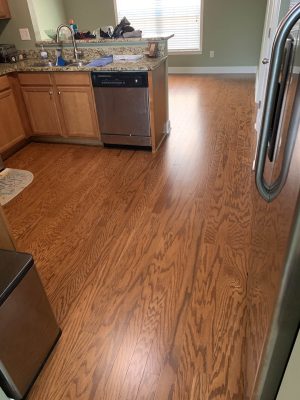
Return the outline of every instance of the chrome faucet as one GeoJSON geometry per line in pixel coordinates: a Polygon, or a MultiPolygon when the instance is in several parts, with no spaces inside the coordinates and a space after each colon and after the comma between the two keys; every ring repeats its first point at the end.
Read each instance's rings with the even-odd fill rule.
{"type": "Polygon", "coordinates": [[[74,33],[71,28],[67,25],[66,24],[62,24],[58,26],[57,30],[56,43],[59,43],[59,38],[60,32],[62,28],[68,28],[71,34],[73,48],[74,54],[74,58],[77,63],[79,59],[79,55],[82,55],[82,51],[78,50],[75,38],[74,33]]]}

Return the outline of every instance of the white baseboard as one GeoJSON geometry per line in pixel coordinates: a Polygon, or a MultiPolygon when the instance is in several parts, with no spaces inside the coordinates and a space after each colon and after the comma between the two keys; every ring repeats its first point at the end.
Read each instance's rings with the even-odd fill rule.
{"type": "Polygon", "coordinates": [[[232,66],[228,67],[169,67],[168,69],[168,73],[171,74],[255,74],[257,70],[257,66],[232,66]]]}

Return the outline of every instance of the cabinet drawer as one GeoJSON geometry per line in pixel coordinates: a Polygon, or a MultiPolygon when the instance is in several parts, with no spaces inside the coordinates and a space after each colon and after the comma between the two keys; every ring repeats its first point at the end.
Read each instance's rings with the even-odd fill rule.
{"type": "Polygon", "coordinates": [[[10,88],[10,84],[8,79],[7,76],[4,76],[0,77],[0,91],[2,91],[10,88]]]}
{"type": "Polygon", "coordinates": [[[29,86],[37,85],[42,86],[40,85],[48,86],[52,86],[51,77],[49,73],[20,73],[18,74],[19,80],[21,85],[25,86],[26,85],[31,85],[29,86]]]}
{"type": "Polygon", "coordinates": [[[90,74],[86,72],[58,72],[53,74],[56,85],[65,86],[89,86],[91,85],[90,78],[90,74]]]}

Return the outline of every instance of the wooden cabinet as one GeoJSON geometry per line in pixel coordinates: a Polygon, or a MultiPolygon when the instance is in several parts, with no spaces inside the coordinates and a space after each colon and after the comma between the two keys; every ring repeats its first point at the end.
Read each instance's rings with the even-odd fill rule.
{"type": "Polygon", "coordinates": [[[2,76],[4,77],[0,77],[0,119],[2,122],[0,126],[0,153],[2,153],[9,149],[15,145],[19,142],[25,139],[25,134],[22,122],[19,113],[16,101],[8,80],[6,76],[2,76]]]}
{"type": "Polygon", "coordinates": [[[0,0],[0,19],[7,19],[11,18],[10,10],[9,9],[7,0],[0,0]]]}
{"type": "Polygon", "coordinates": [[[53,136],[75,137],[80,138],[99,139],[99,131],[92,87],[89,74],[80,72],[59,72],[55,73],[25,73],[19,74],[19,78],[22,88],[24,98],[31,123],[33,135],[53,136]]]}
{"type": "Polygon", "coordinates": [[[35,87],[30,86],[22,88],[23,94],[26,106],[31,124],[32,130],[32,135],[52,135],[56,136],[62,134],[62,130],[59,118],[56,101],[54,95],[54,91],[53,87],[35,87]]]}
{"type": "Polygon", "coordinates": [[[57,86],[58,94],[64,125],[66,135],[70,137],[84,137],[91,138],[99,136],[93,101],[93,94],[91,88],[87,87],[71,87],[57,86]]]}
{"type": "Polygon", "coordinates": [[[19,73],[19,79],[22,89],[24,99],[32,130],[30,135],[37,136],[58,136],[62,135],[62,130],[57,103],[55,87],[54,86],[51,79],[51,74],[47,73],[19,73]]]}
{"type": "Polygon", "coordinates": [[[62,72],[53,73],[53,81],[55,85],[64,128],[64,135],[68,137],[95,138],[99,138],[99,129],[95,106],[94,95],[91,82],[90,74],[83,72],[70,72],[66,73],[62,72]]]}

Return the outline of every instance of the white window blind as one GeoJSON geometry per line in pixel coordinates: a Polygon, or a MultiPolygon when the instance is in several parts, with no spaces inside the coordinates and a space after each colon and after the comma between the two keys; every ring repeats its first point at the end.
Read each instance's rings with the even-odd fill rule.
{"type": "Polygon", "coordinates": [[[169,41],[169,49],[172,51],[201,51],[201,0],[115,0],[116,10],[116,14],[119,22],[124,16],[130,21],[132,26],[136,29],[140,29],[143,33],[143,37],[151,37],[174,34],[176,35],[169,41]]]}

